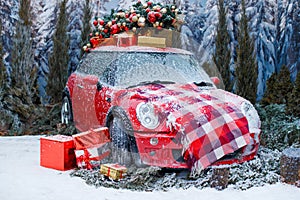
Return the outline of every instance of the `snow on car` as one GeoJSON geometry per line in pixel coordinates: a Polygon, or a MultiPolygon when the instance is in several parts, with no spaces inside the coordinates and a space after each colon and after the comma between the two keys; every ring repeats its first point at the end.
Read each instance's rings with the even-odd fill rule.
{"type": "Polygon", "coordinates": [[[64,91],[61,116],[63,124],[74,121],[76,127],[79,131],[84,131],[101,126],[108,127],[111,141],[111,154],[114,162],[128,165],[133,163],[138,166],[147,165],[171,168],[191,168],[196,173],[211,165],[239,163],[252,159],[256,154],[259,145],[260,123],[259,116],[251,103],[241,97],[217,88],[215,84],[220,80],[208,76],[204,69],[200,66],[192,53],[182,49],[170,47],[142,46],[134,43],[130,45],[121,46],[117,43],[93,48],[83,59],[79,67],[69,78],[64,91]]]}

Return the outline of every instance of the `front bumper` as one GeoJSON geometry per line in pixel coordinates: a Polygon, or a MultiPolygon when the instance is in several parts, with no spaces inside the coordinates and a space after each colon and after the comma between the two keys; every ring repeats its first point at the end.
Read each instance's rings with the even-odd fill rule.
{"type": "Polygon", "coordinates": [[[172,133],[134,133],[140,156],[142,162],[147,165],[156,166],[167,168],[188,168],[188,167],[182,156],[182,146],[176,137],[176,134],[172,133]],[[152,141],[158,141],[154,143],[152,141]]]}
{"type": "MultiPolygon", "coordinates": [[[[166,168],[189,168],[192,166],[189,166],[182,156],[183,152],[182,145],[178,138],[176,133],[149,133],[135,132],[134,134],[142,163],[148,165],[152,166],[156,166],[166,168]],[[154,143],[150,141],[158,141],[154,143]]],[[[259,147],[259,143],[252,143],[242,148],[236,153],[231,156],[229,155],[224,157],[212,164],[213,165],[220,165],[238,163],[242,163],[249,160],[253,159],[257,152],[259,147]]],[[[254,134],[250,134],[253,140],[254,134]]]]}

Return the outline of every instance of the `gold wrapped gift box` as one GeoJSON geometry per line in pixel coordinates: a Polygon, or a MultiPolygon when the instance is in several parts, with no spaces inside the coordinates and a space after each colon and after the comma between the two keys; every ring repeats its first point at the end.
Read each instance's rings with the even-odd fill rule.
{"type": "Polygon", "coordinates": [[[126,175],[127,169],[126,167],[118,164],[102,164],[100,168],[100,173],[105,175],[106,176],[112,178],[113,180],[117,180],[121,179],[126,175]]]}
{"type": "Polygon", "coordinates": [[[146,46],[150,47],[165,48],[166,46],[166,40],[165,38],[151,37],[143,36],[139,36],[138,39],[138,46],[146,46]]]}

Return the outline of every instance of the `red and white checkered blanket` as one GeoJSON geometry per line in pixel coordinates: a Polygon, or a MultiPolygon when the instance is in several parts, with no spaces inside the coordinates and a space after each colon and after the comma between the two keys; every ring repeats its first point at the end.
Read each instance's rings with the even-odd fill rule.
{"type": "Polygon", "coordinates": [[[165,87],[161,86],[158,90],[144,91],[142,93],[150,96],[149,100],[161,110],[161,112],[165,111],[169,112],[168,122],[170,126],[177,129],[181,135],[181,142],[183,146],[183,154],[184,158],[191,167],[193,173],[199,173],[204,169],[224,156],[233,152],[245,146],[250,143],[250,136],[248,127],[248,123],[246,118],[238,107],[244,100],[236,95],[219,90],[204,90],[192,85],[181,86],[175,85],[169,85],[165,87]],[[160,98],[158,102],[156,98],[160,98]]]}

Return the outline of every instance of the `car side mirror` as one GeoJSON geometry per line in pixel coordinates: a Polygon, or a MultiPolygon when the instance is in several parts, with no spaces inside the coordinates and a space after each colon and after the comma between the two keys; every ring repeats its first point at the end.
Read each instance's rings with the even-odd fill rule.
{"type": "Polygon", "coordinates": [[[219,85],[220,83],[220,79],[217,77],[210,77],[211,81],[216,85],[219,85]]]}
{"type": "Polygon", "coordinates": [[[99,81],[97,84],[97,90],[100,91],[101,91],[103,87],[101,83],[99,81]]]}

